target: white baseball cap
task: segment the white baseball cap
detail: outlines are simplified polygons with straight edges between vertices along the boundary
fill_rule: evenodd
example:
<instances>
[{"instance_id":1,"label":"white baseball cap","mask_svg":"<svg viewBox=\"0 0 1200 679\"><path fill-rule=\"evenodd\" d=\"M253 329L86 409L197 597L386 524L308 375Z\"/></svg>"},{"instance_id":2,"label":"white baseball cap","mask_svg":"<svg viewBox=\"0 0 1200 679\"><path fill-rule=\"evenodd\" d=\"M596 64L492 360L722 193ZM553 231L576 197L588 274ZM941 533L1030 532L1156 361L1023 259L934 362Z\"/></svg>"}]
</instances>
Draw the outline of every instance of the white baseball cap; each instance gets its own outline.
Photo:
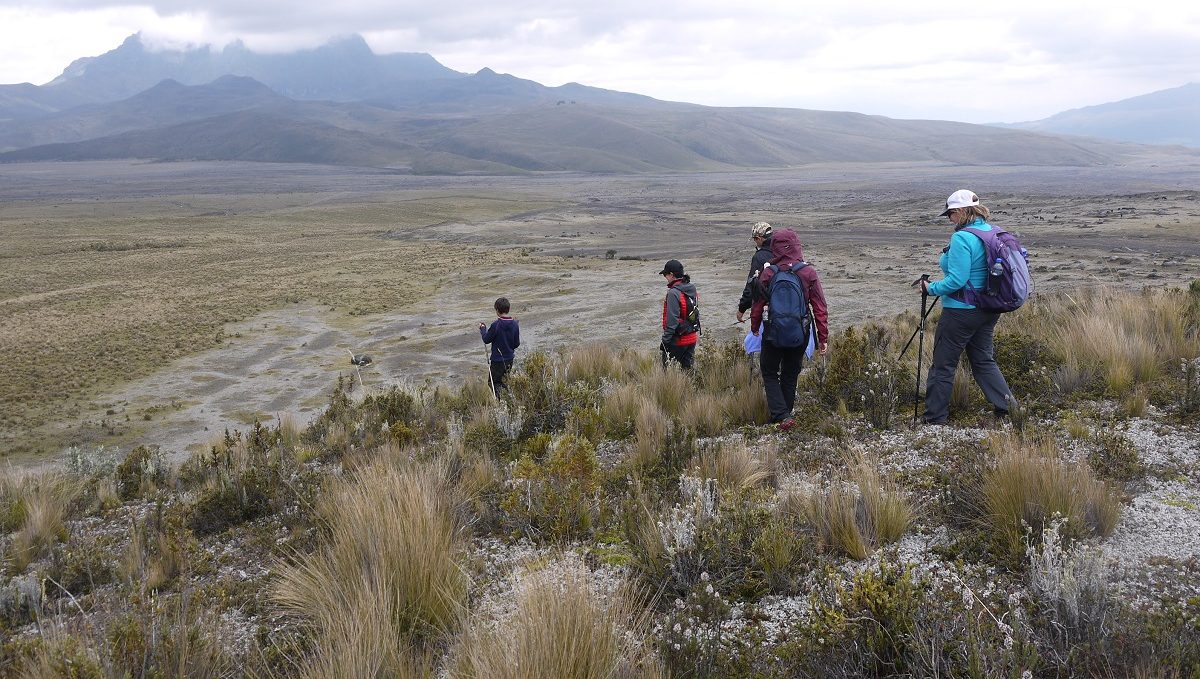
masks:
<instances>
[{"instance_id":1,"label":"white baseball cap","mask_svg":"<svg viewBox=\"0 0 1200 679\"><path fill-rule=\"evenodd\" d=\"M946 209L942 212L940 216L947 216L951 210L966 207L979 205L979 200L977 195L970 191L965 189L961 189L956 191L950 195L946 202Z\"/></svg>"}]
</instances>

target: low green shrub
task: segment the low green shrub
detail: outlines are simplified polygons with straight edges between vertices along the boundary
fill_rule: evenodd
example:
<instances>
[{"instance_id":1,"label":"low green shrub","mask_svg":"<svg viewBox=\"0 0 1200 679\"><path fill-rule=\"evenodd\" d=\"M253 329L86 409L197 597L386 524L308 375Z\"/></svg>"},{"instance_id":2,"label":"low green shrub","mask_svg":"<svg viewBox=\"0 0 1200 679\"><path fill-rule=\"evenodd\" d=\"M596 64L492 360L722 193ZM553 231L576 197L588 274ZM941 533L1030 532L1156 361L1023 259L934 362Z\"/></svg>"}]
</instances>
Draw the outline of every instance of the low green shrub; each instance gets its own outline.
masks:
<instances>
[{"instance_id":1,"label":"low green shrub","mask_svg":"<svg viewBox=\"0 0 1200 679\"><path fill-rule=\"evenodd\" d=\"M1061 368L1064 360L1054 350L1047 340L1036 338L1021 331L998 333L994 343L994 358L1013 394L1028 407L1037 401L1054 401L1060 396L1054 382L1054 376Z\"/></svg>"},{"instance_id":2,"label":"low green shrub","mask_svg":"<svg viewBox=\"0 0 1200 679\"><path fill-rule=\"evenodd\" d=\"M1128 482L1144 477L1146 472L1145 466L1140 459L1136 448L1120 429L1109 427L1101 427L1091 438L1091 445L1088 455L1088 462L1099 478L1120 482Z\"/></svg>"},{"instance_id":3,"label":"low green shrub","mask_svg":"<svg viewBox=\"0 0 1200 679\"><path fill-rule=\"evenodd\" d=\"M137 446L128 453L115 469L114 474L117 492L121 500L126 501L150 495L166 483L169 469L164 456L157 449L153 450L145 446Z\"/></svg>"},{"instance_id":4,"label":"low green shrub","mask_svg":"<svg viewBox=\"0 0 1200 679\"><path fill-rule=\"evenodd\" d=\"M524 455L513 468L511 487L500 504L508 515L515 529L533 539L549 542L562 542L590 535L601 518L601 504L599 500L600 473L595 448L588 440L568 435L553 441L544 460L539 461L531 455Z\"/></svg>"},{"instance_id":5,"label":"low green shrub","mask_svg":"<svg viewBox=\"0 0 1200 679\"><path fill-rule=\"evenodd\" d=\"M233 526L256 519L270 512L272 505L272 480L267 472L251 468L240 474L221 478L200 494L191 508L188 525L199 537L222 532Z\"/></svg>"},{"instance_id":6,"label":"low green shrub","mask_svg":"<svg viewBox=\"0 0 1200 679\"><path fill-rule=\"evenodd\" d=\"M865 570L855 574L847 586L838 585L831 598L813 596L811 616L788 630L788 640L775 649L780 666L771 676L816 676L841 677L864 676L910 676L917 613L926 604L922 586L915 581L909 568L885 562L876 569Z\"/></svg>"}]
</instances>

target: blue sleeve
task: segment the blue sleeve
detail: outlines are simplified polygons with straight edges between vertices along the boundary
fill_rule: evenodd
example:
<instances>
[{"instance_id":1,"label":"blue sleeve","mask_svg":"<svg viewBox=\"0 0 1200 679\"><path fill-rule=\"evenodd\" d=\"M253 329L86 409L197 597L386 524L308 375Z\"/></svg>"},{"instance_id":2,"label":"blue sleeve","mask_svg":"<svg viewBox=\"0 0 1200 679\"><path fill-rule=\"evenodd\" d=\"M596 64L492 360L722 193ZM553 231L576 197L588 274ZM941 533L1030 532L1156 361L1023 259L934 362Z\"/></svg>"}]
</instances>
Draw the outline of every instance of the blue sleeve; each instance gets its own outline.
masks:
<instances>
[{"instance_id":1,"label":"blue sleeve","mask_svg":"<svg viewBox=\"0 0 1200 679\"><path fill-rule=\"evenodd\" d=\"M953 293L964 287L969 280L972 266L972 254L968 239L976 238L968 232L958 231L951 238L949 250L943 260L944 275L942 279L929 285L929 294L937 296L945 296Z\"/></svg>"},{"instance_id":2,"label":"blue sleeve","mask_svg":"<svg viewBox=\"0 0 1200 679\"><path fill-rule=\"evenodd\" d=\"M490 344L495 340L497 332L498 320L490 325L485 332L483 329L480 330L483 342L486 344Z\"/></svg>"},{"instance_id":3,"label":"blue sleeve","mask_svg":"<svg viewBox=\"0 0 1200 679\"><path fill-rule=\"evenodd\" d=\"M513 323L514 332L513 330L513 341L512 348L515 349L520 346L520 335L519 326L518 322L514 318Z\"/></svg>"}]
</instances>

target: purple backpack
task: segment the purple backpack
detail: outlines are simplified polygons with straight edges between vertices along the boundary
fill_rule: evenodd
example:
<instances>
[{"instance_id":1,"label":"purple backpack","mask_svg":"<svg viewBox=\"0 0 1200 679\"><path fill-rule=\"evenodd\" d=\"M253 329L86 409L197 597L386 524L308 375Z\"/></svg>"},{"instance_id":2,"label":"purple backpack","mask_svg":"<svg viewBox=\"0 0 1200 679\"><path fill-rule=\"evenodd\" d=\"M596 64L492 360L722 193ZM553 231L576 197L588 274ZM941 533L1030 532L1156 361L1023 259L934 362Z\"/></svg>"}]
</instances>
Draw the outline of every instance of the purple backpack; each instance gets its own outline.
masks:
<instances>
[{"instance_id":1,"label":"purple backpack","mask_svg":"<svg viewBox=\"0 0 1200 679\"><path fill-rule=\"evenodd\" d=\"M1010 312L1022 306L1032 292L1033 287L1027 263L1028 253L1014 234L993 227L989 232L972 227L964 227L963 230L970 232L982 240L986 249L987 277L985 289L976 289L969 283L949 297L983 310L999 312Z\"/></svg>"}]
</instances>

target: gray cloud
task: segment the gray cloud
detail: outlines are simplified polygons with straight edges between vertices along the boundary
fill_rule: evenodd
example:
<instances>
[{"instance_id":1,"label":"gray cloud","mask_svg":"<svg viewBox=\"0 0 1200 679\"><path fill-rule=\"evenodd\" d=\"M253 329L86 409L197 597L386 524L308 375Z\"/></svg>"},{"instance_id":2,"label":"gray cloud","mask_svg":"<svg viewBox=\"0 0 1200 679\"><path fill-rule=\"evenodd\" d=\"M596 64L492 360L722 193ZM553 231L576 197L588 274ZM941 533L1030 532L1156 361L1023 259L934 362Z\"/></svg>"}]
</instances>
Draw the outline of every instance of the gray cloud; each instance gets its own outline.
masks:
<instances>
[{"instance_id":1,"label":"gray cloud","mask_svg":"<svg viewBox=\"0 0 1200 679\"><path fill-rule=\"evenodd\" d=\"M662 97L725 105L776 105L857 110L896 115L993 121L1036 118L1070 107L1098 103L1200 79L1200 10L1180 9L1168 0L1143 0L1136 8L1099 5L1090 0L1020 0L967 7L944 0L820 2L816 0L671 0L612 0L602 3L580 0L342 0L41 0L35 9L25 0L0 0L0 8L48 13L99 10L143 18L122 24L141 31L149 44L165 46L208 42L219 46L235 38L262 52L317 46L334 37L362 33L376 52L425 51L457 70L472 72L485 66L553 85L571 80ZM963 88L979 89L979 101L949 103L943 92ZM0 61L27 57L29 47L7 53L0 43Z\"/></svg>"}]
</instances>

